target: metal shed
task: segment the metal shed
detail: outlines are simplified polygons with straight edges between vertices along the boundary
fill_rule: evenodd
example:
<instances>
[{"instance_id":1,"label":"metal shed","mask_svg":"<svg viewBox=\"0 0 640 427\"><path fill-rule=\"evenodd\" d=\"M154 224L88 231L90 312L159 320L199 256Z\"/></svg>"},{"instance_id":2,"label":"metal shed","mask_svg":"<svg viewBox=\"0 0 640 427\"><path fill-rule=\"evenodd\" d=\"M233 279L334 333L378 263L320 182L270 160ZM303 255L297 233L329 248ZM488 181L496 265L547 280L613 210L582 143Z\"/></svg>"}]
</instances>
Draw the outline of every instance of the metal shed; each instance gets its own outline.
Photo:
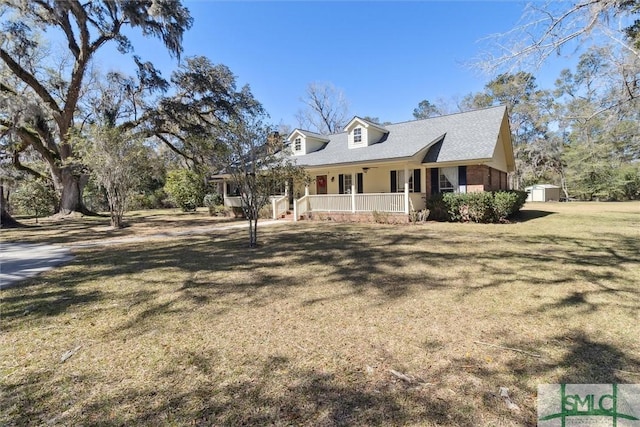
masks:
<instances>
[{"instance_id":1,"label":"metal shed","mask_svg":"<svg viewBox=\"0 0 640 427\"><path fill-rule=\"evenodd\" d=\"M549 184L537 184L524 188L528 193L527 202L537 202L556 201L560 201L560 187L555 185Z\"/></svg>"}]
</instances>

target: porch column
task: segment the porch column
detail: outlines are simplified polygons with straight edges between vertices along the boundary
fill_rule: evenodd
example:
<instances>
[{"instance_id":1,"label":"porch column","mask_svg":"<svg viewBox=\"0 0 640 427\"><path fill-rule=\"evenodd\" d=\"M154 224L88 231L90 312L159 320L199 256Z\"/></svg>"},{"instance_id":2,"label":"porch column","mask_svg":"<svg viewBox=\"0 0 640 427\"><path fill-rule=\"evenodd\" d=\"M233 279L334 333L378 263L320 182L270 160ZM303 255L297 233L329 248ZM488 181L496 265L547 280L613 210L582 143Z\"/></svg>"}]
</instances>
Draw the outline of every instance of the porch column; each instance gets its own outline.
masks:
<instances>
[{"instance_id":1,"label":"porch column","mask_svg":"<svg viewBox=\"0 0 640 427\"><path fill-rule=\"evenodd\" d=\"M356 213L356 204L355 200L356 196L356 188L357 172L353 170L352 174L351 187L351 201L352 213Z\"/></svg>"},{"instance_id":2,"label":"porch column","mask_svg":"<svg viewBox=\"0 0 640 427\"><path fill-rule=\"evenodd\" d=\"M307 184L305 184L305 197L309 196L309 185Z\"/></svg>"},{"instance_id":3,"label":"porch column","mask_svg":"<svg viewBox=\"0 0 640 427\"><path fill-rule=\"evenodd\" d=\"M408 215L409 213L409 170L407 166L408 165L405 165L404 172L404 194L405 198L404 213Z\"/></svg>"},{"instance_id":4,"label":"porch column","mask_svg":"<svg viewBox=\"0 0 640 427\"><path fill-rule=\"evenodd\" d=\"M276 208L276 199L275 197L271 199L272 205L272 219L275 220L277 219Z\"/></svg>"},{"instance_id":5,"label":"porch column","mask_svg":"<svg viewBox=\"0 0 640 427\"><path fill-rule=\"evenodd\" d=\"M222 183L223 191L223 205L226 206L227 192L227 184L226 180L223 179Z\"/></svg>"}]
</instances>

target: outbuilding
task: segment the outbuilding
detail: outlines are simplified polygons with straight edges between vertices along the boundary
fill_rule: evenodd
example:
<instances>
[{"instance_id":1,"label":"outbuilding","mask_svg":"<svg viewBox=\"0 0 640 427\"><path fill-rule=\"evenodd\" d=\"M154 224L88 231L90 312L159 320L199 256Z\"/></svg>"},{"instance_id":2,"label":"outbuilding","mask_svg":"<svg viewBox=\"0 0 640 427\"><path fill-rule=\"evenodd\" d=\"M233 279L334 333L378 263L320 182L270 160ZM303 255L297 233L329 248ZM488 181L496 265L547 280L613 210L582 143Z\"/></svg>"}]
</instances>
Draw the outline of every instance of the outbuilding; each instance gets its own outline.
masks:
<instances>
[{"instance_id":1,"label":"outbuilding","mask_svg":"<svg viewBox=\"0 0 640 427\"><path fill-rule=\"evenodd\" d=\"M524 188L528 195L526 202L536 202L559 201L560 199L560 187L555 185L549 184L538 184Z\"/></svg>"}]
</instances>

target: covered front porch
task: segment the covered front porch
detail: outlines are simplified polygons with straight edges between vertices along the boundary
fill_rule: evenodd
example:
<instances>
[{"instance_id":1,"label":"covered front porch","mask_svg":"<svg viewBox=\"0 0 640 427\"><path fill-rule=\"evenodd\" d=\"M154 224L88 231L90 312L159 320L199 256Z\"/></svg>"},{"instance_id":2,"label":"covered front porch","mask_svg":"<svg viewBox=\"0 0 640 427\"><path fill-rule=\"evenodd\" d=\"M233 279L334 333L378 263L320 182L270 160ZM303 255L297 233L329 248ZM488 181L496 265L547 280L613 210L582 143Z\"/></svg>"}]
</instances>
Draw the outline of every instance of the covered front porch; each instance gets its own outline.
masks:
<instances>
[{"instance_id":1,"label":"covered front porch","mask_svg":"<svg viewBox=\"0 0 640 427\"><path fill-rule=\"evenodd\" d=\"M316 213L335 213L356 215L366 213L382 213L408 215L413 210L424 209L425 200L421 189L425 188L424 181L424 174L419 164L401 163L376 163L352 166L307 169L311 180L305 187L294 187L295 198L292 206L295 220L312 216Z\"/></svg>"},{"instance_id":2,"label":"covered front porch","mask_svg":"<svg viewBox=\"0 0 640 427\"><path fill-rule=\"evenodd\" d=\"M295 221L310 217L315 213L339 213L343 214L382 213L407 215L413 210L419 210L425 207L425 194L420 190L426 188L425 173L420 164L376 164L353 167L343 167L324 169L307 169L309 179L307 183L287 183L284 187L282 193L271 197L271 216L275 219L280 218L291 212ZM241 197L225 184L223 191L225 207L242 207Z\"/></svg>"}]
</instances>

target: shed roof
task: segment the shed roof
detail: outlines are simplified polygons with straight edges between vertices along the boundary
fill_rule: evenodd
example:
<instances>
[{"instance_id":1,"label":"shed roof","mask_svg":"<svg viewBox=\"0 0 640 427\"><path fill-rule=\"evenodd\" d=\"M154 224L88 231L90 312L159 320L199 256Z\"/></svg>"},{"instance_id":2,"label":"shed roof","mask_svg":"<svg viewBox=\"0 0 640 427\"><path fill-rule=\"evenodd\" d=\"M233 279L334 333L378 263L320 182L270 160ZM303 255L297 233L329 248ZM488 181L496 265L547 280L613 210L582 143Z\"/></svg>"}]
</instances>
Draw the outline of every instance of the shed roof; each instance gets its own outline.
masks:
<instances>
[{"instance_id":1,"label":"shed roof","mask_svg":"<svg viewBox=\"0 0 640 427\"><path fill-rule=\"evenodd\" d=\"M525 190L529 190L543 188L557 189L562 188L556 185L550 184L536 184L531 186L525 187Z\"/></svg>"}]
</instances>

